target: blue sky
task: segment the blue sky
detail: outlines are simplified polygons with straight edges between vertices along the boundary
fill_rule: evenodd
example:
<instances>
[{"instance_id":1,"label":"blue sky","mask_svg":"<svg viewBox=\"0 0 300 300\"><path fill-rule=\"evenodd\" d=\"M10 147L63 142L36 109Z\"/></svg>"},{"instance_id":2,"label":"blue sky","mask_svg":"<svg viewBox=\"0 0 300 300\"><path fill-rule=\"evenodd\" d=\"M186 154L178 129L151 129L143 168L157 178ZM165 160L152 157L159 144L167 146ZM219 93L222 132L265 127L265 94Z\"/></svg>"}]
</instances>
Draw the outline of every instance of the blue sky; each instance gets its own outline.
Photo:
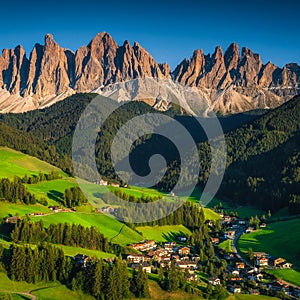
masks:
<instances>
[{"instance_id":1,"label":"blue sky","mask_svg":"<svg viewBox=\"0 0 300 300\"><path fill-rule=\"evenodd\" d=\"M55 39L61 46L74 50L87 43L99 32L105 31L111 34L118 44L122 44L126 38L132 43L137 41L152 54L158 62L168 62L173 68L185 57L190 57L194 49L203 49L207 54L214 51L215 46L221 45L224 51L231 42L237 42L241 47L246 46L256 52L260 53L264 63L270 60L280 66L290 62L300 63L300 39L298 18L300 9L300 1L292 0L276 1L261 1L257 0L247 1L221 1L217 0L207 1L188 0L178 1L161 0L145 1L81 1L75 0L59 1L55 0L48 3L33 1L5 1L1 6L0 48L12 48L19 44L23 45L28 54L36 42L43 43L45 33L52 33Z\"/></svg>"}]
</instances>

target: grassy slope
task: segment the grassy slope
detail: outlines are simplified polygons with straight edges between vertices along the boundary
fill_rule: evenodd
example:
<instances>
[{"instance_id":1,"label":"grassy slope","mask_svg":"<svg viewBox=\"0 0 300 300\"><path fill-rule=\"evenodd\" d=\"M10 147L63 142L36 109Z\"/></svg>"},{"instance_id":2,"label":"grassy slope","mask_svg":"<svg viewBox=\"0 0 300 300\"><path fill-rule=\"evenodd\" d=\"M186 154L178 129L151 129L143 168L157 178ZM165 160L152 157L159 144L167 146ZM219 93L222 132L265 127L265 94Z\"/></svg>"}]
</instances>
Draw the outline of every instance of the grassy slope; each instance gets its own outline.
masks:
<instances>
[{"instance_id":1,"label":"grassy slope","mask_svg":"<svg viewBox=\"0 0 300 300\"><path fill-rule=\"evenodd\" d=\"M4 273L0 273L0 293L11 294L13 297L13 299L32 299L12 293L16 293L29 292L29 290L31 294L36 295L38 299L44 299L42 300L51 299L64 299L62 298L69 299L79 300L88 299L95 299L92 297L87 295L83 295L79 293L71 291L64 286L57 282L46 282L48 283L43 282L35 284L31 284L24 282L18 282L10 280Z\"/></svg>"},{"instance_id":2,"label":"grassy slope","mask_svg":"<svg viewBox=\"0 0 300 300\"><path fill-rule=\"evenodd\" d=\"M31 205L18 204L7 202L0 201L0 219L1 219L9 215L14 215L17 213L22 216L34 212L41 212L48 213L49 209L46 207L39 204Z\"/></svg>"},{"instance_id":3,"label":"grassy slope","mask_svg":"<svg viewBox=\"0 0 300 300\"><path fill-rule=\"evenodd\" d=\"M47 173L52 171L59 171L63 174L61 170L51 165L36 158L11 149L6 147L0 147L0 177L7 177L11 178L16 175L22 177L26 174L29 175L35 175L41 172Z\"/></svg>"},{"instance_id":4,"label":"grassy slope","mask_svg":"<svg viewBox=\"0 0 300 300\"><path fill-rule=\"evenodd\" d=\"M229 253L232 253L233 252L232 247L232 240L226 240L224 241L218 245L219 248L224 250L225 251Z\"/></svg>"},{"instance_id":5,"label":"grassy slope","mask_svg":"<svg viewBox=\"0 0 300 300\"><path fill-rule=\"evenodd\" d=\"M153 226L155 227L147 226L137 227L137 230L142 233L144 238L147 239L152 239L156 241L163 242L169 240L174 240L175 235L181 234L190 235L191 233L185 226L181 225L168 225L164 226Z\"/></svg>"},{"instance_id":6,"label":"grassy slope","mask_svg":"<svg viewBox=\"0 0 300 300\"><path fill-rule=\"evenodd\" d=\"M115 219L106 215L99 213L71 212L69 213L57 213L45 216L32 218L32 220L43 220L45 226L49 226L52 223L60 223L64 222L71 223L80 224L87 227L92 226L96 227L106 236L110 239L114 238L112 242L119 243L125 245L134 242L139 242L142 238L139 234ZM121 229L121 233L119 233Z\"/></svg>"},{"instance_id":7,"label":"grassy slope","mask_svg":"<svg viewBox=\"0 0 300 300\"><path fill-rule=\"evenodd\" d=\"M284 269L280 270L275 269L277 270L268 270L267 272L274 275L275 277L280 278L281 278L298 286L300 286L300 272L296 270L292 269Z\"/></svg>"},{"instance_id":8,"label":"grassy slope","mask_svg":"<svg viewBox=\"0 0 300 300\"><path fill-rule=\"evenodd\" d=\"M299 233L300 225L300 219L291 220L282 222L278 222L269 224L267 228L263 230L259 230L255 232L248 234L244 234L240 239L238 245L242 252L247 252L248 248L252 247L254 251L264 251L274 256L282 257L293 263L299 267L300 251L300 237Z\"/></svg>"}]
</instances>

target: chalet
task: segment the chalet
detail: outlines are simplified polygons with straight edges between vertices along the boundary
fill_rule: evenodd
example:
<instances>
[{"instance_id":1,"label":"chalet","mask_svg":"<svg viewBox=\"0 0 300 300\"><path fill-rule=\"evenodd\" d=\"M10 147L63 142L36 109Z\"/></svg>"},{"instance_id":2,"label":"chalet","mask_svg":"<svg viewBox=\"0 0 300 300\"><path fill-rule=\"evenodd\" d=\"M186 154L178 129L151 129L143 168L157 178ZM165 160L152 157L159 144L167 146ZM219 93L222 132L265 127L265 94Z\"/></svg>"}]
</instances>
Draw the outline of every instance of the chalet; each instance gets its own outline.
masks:
<instances>
[{"instance_id":1,"label":"chalet","mask_svg":"<svg viewBox=\"0 0 300 300\"><path fill-rule=\"evenodd\" d=\"M23 217L17 216L14 216L6 218L5 222L9 224L15 224L20 220L21 222L22 218Z\"/></svg>"},{"instance_id":2,"label":"chalet","mask_svg":"<svg viewBox=\"0 0 300 300\"><path fill-rule=\"evenodd\" d=\"M235 266L236 266L237 269L244 269L245 267L245 263L241 262L236 262Z\"/></svg>"},{"instance_id":3,"label":"chalet","mask_svg":"<svg viewBox=\"0 0 300 300\"><path fill-rule=\"evenodd\" d=\"M242 282L243 280L243 278L239 276L234 276L236 277L231 277L230 280L234 282Z\"/></svg>"},{"instance_id":4,"label":"chalet","mask_svg":"<svg viewBox=\"0 0 300 300\"><path fill-rule=\"evenodd\" d=\"M215 237L217 238L211 238L212 243L215 245L219 243L219 241L220 243L219 238Z\"/></svg>"},{"instance_id":5,"label":"chalet","mask_svg":"<svg viewBox=\"0 0 300 300\"><path fill-rule=\"evenodd\" d=\"M260 228L266 228L267 227L266 223L261 223L260 226Z\"/></svg>"},{"instance_id":6,"label":"chalet","mask_svg":"<svg viewBox=\"0 0 300 300\"><path fill-rule=\"evenodd\" d=\"M271 257L270 260L270 265L276 268L277 267L281 264L285 262L286 262L286 260L282 258Z\"/></svg>"},{"instance_id":7,"label":"chalet","mask_svg":"<svg viewBox=\"0 0 300 300\"><path fill-rule=\"evenodd\" d=\"M256 230L252 227L248 227L245 232L247 233L251 233L252 232Z\"/></svg>"},{"instance_id":8,"label":"chalet","mask_svg":"<svg viewBox=\"0 0 300 300\"><path fill-rule=\"evenodd\" d=\"M218 278L212 277L214 278L210 278L209 280L209 283L215 286L218 285L222 284L221 283L220 279Z\"/></svg>"},{"instance_id":9,"label":"chalet","mask_svg":"<svg viewBox=\"0 0 300 300\"><path fill-rule=\"evenodd\" d=\"M190 253L190 248L188 247L183 247L178 250L178 254L183 256L191 254Z\"/></svg>"},{"instance_id":10,"label":"chalet","mask_svg":"<svg viewBox=\"0 0 300 300\"><path fill-rule=\"evenodd\" d=\"M99 184L103 186L107 186L108 185L108 181L101 179L99 182Z\"/></svg>"},{"instance_id":11,"label":"chalet","mask_svg":"<svg viewBox=\"0 0 300 300\"><path fill-rule=\"evenodd\" d=\"M196 282L194 281L198 281L198 275L196 274L189 274L186 278L186 280L190 282L192 281Z\"/></svg>"},{"instance_id":12,"label":"chalet","mask_svg":"<svg viewBox=\"0 0 300 300\"><path fill-rule=\"evenodd\" d=\"M178 255L172 255L172 260L177 261L175 262L180 261L180 256Z\"/></svg>"},{"instance_id":13,"label":"chalet","mask_svg":"<svg viewBox=\"0 0 300 300\"><path fill-rule=\"evenodd\" d=\"M117 183L113 183L113 181L110 185L113 187L119 187L121 186Z\"/></svg>"},{"instance_id":14,"label":"chalet","mask_svg":"<svg viewBox=\"0 0 300 300\"><path fill-rule=\"evenodd\" d=\"M285 259L281 258L270 258L270 265L276 268L280 268L284 269L291 268L294 266L292 264L287 262Z\"/></svg>"},{"instance_id":15,"label":"chalet","mask_svg":"<svg viewBox=\"0 0 300 300\"><path fill-rule=\"evenodd\" d=\"M241 287L239 286L232 286L231 288L230 286L230 291L233 293L241 293Z\"/></svg>"},{"instance_id":16,"label":"chalet","mask_svg":"<svg viewBox=\"0 0 300 300\"><path fill-rule=\"evenodd\" d=\"M157 247L157 245L154 240L145 240L147 241L143 241L139 243L131 244L130 247L138 251L148 251L152 250Z\"/></svg>"},{"instance_id":17,"label":"chalet","mask_svg":"<svg viewBox=\"0 0 300 300\"><path fill-rule=\"evenodd\" d=\"M83 268L87 267L89 263L91 260L92 259L88 256L83 254L78 254L74 257L75 265L76 267L80 267Z\"/></svg>"},{"instance_id":18,"label":"chalet","mask_svg":"<svg viewBox=\"0 0 300 300\"><path fill-rule=\"evenodd\" d=\"M234 259L234 254L232 253L228 254L227 253L224 257L225 259L229 261L233 259Z\"/></svg>"},{"instance_id":19,"label":"chalet","mask_svg":"<svg viewBox=\"0 0 300 300\"><path fill-rule=\"evenodd\" d=\"M263 252L254 252L253 254L256 259L258 259L262 257L266 257L269 255L267 253Z\"/></svg>"},{"instance_id":20,"label":"chalet","mask_svg":"<svg viewBox=\"0 0 300 300\"><path fill-rule=\"evenodd\" d=\"M35 216L42 216L46 214L42 212L33 212L28 215L33 216L37 217Z\"/></svg>"},{"instance_id":21,"label":"chalet","mask_svg":"<svg viewBox=\"0 0 300 300\"><path fill-rule=\"evenodd\" d=\"M48 206L48 208L52 211L56 213L62 211L62 208L59 206Z\"/></svg>"},{"instance_id":22,"label":"chalet","mask_svg":"<svg viewBox=\"0 0 300 300\"><path fill-rule=\"evenodd\" d=\"M164 243L164 249L165 249L170 252L173 252L173 248L176 247L176 242L167 242L169 243Z\"/></svg>"},{"instance_id":23,"label":"chalet","mask_svg":"<svg viewBox=\"0 0 300 300\"><path fill-rule=\"evenodd\" d=\"M126 259L128 259L126 260L132 263L142 263L146 261L147 260L146 256L139 254L132 254L128 255Z\"/></svg>"},{"instance_id":24,"label":"chalet","mask_svg":"<svg viewBox=\"0 0 300 300\"><path fill-rule=\"evenodd\" d=\"M102 208L101 211L101 212L105 213L109 213L114 212L115 208L114 210L114 207L110 206L106 206Z\"/></svg>"},{"instance_id":25,"label":"chalet","mask_svg":"<svg viewBox=\"0 0 300 300\"><path fill-rule=\"evenodd\" d=\"M140 264L138 263L134 264L130 264L129 267L133 269L138 270L141 265L142 267L143 272L147 273L151 273L151 266L149 265L150 264L145 262Z\"/></svg>"},{"instance_id":26,"label":"chalet","mask_svg":"<svg viewBox=\"0 0 300 300\"><path fill-rule=\"evenodd\" d=\"M235 232L236 231L233 230L225 232L225 236L224 234L225 239L232 239L232 241L235 237Z\"/></svg>"},{"instance_id":27,"label":"chalet","mask_svg":"<svg viewBox=\"0 0 300 300\"><path fill-rule=\"evenodd\" d=\"M263 256L264 257L257 258L256 261L256 265L260 267L263 267L268 266L269 261L267 257Z\"/></svg>"},{"instance_id":28,"label":"chalet","mask_svg":"<svg viewBox=\"0 0 300 300\"><path fill-rule=\"evenodd\" d=\"M285 269L291 268L294 266L292 264L285 261L286 262L283 262L277 266L280 268Z\"/></svg>"},{"instance_id":29,"label":"chalet","mask_svg":"<svg viewBox=\"0 0 300 300\"><path fill-rule=\"evenodd\" d=\"M197 269L197 263L191 261L187 262L179 261L181 262L177 262L176 264L179 268L184 269L189 269L193 270Z\"/></svg>"}]
</instances>

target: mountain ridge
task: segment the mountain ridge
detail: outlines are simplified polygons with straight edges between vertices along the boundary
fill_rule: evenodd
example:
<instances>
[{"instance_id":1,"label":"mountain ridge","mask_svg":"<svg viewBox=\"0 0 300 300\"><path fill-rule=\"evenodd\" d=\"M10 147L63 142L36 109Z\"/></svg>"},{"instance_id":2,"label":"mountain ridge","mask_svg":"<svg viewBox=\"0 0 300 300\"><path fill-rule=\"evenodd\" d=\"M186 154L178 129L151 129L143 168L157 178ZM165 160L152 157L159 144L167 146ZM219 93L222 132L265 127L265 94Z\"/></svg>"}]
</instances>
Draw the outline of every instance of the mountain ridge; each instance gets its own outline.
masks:
<instances>
[{"instance_id":1,"label":"mountain ridge","mask_svg":"<svg viewBox=\"0 0 300 300\"><path fill-rule=\"evenodd\" d=\"M260 108L272 108L276 107L300 93L300 67L295 63L286 64L282 69L269 62L263 65L259 55L244 46L241 52L237 43L232 43L224 53L220 46L216 47L214 53L205 55L202 50L195 50L190 60L186 58L172 71L167 63L161 64L157 63L148 51L136 42L132 45L126 40L120 47L108 33L103 32L96 35L87 46L83 46L74 52L60 46L49 33L45 37L44 45L36 44L28 58L23 47L19 45L14 49L4 49L0 58L0 113L23 112L46 107L75 93L95 91L102 94L102 89L109 85L139 78L155 78L193 87L199 92L199 100L208 105L211 110L225 115ZM129 100L132 100L134 92L129 90ZM153 105L157 104L155 96L149 103Z\"/></svg>"}]
</instances>

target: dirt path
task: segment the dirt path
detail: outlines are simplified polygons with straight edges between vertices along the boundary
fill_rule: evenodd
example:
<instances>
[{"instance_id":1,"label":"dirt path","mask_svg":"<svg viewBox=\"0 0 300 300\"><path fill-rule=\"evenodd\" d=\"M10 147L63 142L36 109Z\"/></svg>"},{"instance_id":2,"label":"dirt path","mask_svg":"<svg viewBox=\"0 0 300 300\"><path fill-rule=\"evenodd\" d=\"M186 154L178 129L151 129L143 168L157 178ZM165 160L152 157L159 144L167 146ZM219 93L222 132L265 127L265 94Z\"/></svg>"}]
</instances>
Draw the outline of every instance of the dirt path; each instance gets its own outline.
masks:
<instances>
[{"instance_id":1,"label":"dirt path","mask_svg":"<svg viewBox=\"0 0 300 300\"><path fill-rule=\"evenodd\" d=\"M39 288L38 288L24 292L20 292L4 291L0 291L0 292L10 294L21 295L31 298L32 300L36 300L38 299L36 295L32 294L34 292L46 289L48 289L57 287L62 286L60 283L59 285L51 286L47 286Z\"/></svg>"}]
</instances>

